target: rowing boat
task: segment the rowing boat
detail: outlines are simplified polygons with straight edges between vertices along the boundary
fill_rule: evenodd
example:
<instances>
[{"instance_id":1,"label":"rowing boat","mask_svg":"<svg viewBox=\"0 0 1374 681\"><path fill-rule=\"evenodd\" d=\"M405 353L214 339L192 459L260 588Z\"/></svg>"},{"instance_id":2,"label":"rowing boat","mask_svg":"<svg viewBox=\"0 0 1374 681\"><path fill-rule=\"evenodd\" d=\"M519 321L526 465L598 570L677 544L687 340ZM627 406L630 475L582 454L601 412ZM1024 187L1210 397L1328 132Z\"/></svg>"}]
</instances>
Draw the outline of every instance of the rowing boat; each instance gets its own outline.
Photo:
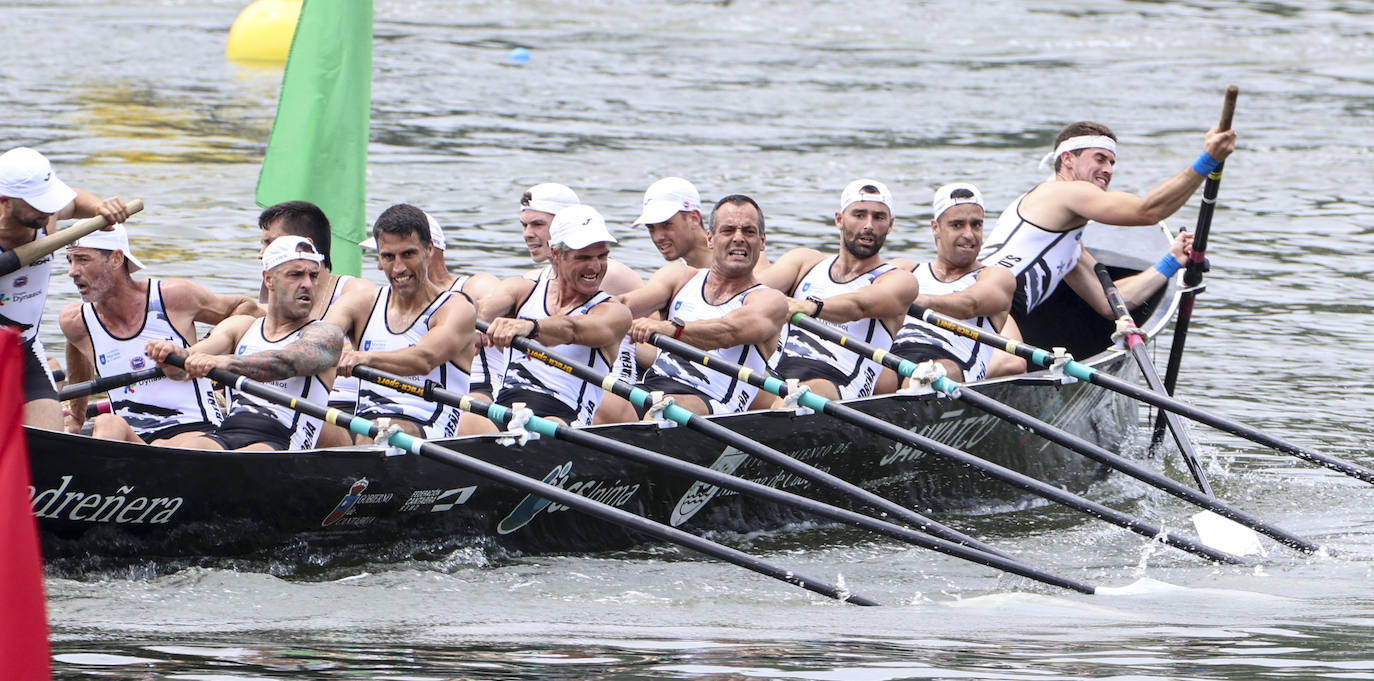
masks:
<instances>
[{"instance_id":1,"label":"rowing boat","mask_svg":"<svg viewBox=\"0 0 1374 681\"><path fill-rule=\"evenodd\" d=\"M46 559L57 572L82 572L128 561L191 561L237 557L318 564L370 555L425 553L472 545L525 553L605 551L631 547L645 539L626 529L590 518L425 458L378 446L283 452L211 452L102 441L83 436L29 429L32 497ZM773 529L805 519L792 510L551 439L508 433L446 440L444 446L599 501L691 531L741 532ZM1035 500L954 464L820 414L773 410L712 418L716 422L909 507L936 511L989 512L1025 507ZM1107 474L1099 465L952 400L930 393L889 395L848 402L861 411L1061 487L1080 490ZM1137 404L1124 397L1044 371L970 384L986 395L1116 452L1139 418ZM694 431L665 424L641 423L593 427L589 431L772 486L849 507L850 503ZM1128 354L1109 346L1112 327L1063 287L1022 326L1028 343L1043 347L1066 346L1083 362L1112 375L1131 379L1136 369ZM1168 238L1165 231L1092 226L1086 238L1096 256L1118 276L1150 266L1139 254L1158 254ZM1152 339L1166 327L1177 309L1179 287L1174 281L1136 314L1139 326Z\"/></svg>"}]
</instances>

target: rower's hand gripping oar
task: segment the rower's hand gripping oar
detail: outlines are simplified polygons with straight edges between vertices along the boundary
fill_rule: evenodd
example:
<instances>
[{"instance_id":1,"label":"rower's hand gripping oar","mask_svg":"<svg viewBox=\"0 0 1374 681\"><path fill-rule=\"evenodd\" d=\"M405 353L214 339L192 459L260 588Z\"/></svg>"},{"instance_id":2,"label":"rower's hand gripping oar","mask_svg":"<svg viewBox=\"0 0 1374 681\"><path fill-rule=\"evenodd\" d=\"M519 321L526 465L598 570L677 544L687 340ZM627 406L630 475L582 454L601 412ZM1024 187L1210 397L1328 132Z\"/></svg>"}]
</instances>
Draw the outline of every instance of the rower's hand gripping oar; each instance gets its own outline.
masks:
<instances>
[{"instance_id":1,"label":"rower's hand gripping oar","mask_svg":"<svg viewBox=\"0 0 1374 681\"><path fill-rule=\"evenodd\" d=\"M43 237L19 246L0 255L0 277L9 274L61 248L68 246L83 237L108 225L106 218L102 216L96 216L81 221ZM144 208L142 199L133 199L125 204L131 216Z\"/></svg>"},{"instance_id":2,"label":"rower's hand gripping oar","mask_svg":"<svg viewBox=\"0 0 1374 681\"><path fill-rule=\"evenodd\" d=\"M549 484L440 446L400 431L388 434L389 444L571 508L591 516L707 555L835 599L859 605L879 605L876 602L831 585L770 564L748 554L587 498ZM336 409L313 403L227 370L216 368L207 373L210 378L249 394L344 428L353 433L375 439L382 431L376 423ZM184 356L173 353L164 361L168 364L184 369Z\"/></svg>"},{"instance_id":3,"label":"rower's hand gripping oar","mask_svg":"<svg viewBox=\"0 0 1374 681\"><path fill-rule=\"evenodd\" d=\"M123 387L142 381L159 378L165 375L160 367L151 367L142 370L121 374L102 377L66 386L59 393L58 400L63 401L88 396L95 393L106 392L112 389Z\"/></svg>"},{"instance_id":4,"label":"rower's hand gripping oar","mask_svg":"<svg viewBox=\"0 0 1374 681\"><path fill-rule=\"evenodd\" d=\"M1173 333L1173 337L1163 383L1165 392L1170 395L1174 393L1190 322L1197 296L1204 288L1201 284L1206 267L1205 253L1217 196L1225 163L1223 161L1207 176L1195 227L1192 248L1183 278L1184 285L1189 287L1182 295ZM1226 91L1221 119L1218 126L1220 132L1231 129L1238 93L1237 85L1229 85ZM1166 423L1161 419L1156 421L1151 443L1157 445L1162 439Z\"/></svg>"},{"instance_id":5,"label":"rower's hand gripping oar","mask_svg":"<svg viewBox=\"0 0 1374 681\"><path fill-rule=\"evenodd\" d=\"M913 303L909 311L911 315L938 327L1019 356L1039 367L1061 369L1065 375L1089 382L1224 431L1342 473L1374 485L1374 470L1305 448L1257 429L1198 408L1162 394L1147 390L1071 359L1056 368L1057 357L1048 351L1011 340L991 332L970 327L963 323Z\"/></svg>"},{"instance_id":6,"label":"rower's hand gripping oar","mask_svg":"<svg viewBox=\"0 0 1374 681\"><path fill-rule=\"evenodd\" d=\"M1214 561L1236 564L1251 564L1249 560L1166 532L1162 528L970 454L856 410L808 390L803 390L797 398L799 405L828 415L925 452L945 457L992 478L1165 544ZM648 339L653 345L705 367L739 379L773 394L785 397L787 388L784 382L771 376L766 376L656 332Z\"/></svg>"},{"instance_id":7,"label":"rower's hand gripping oar","mask_svg":"<svg viewBox=\"0 0 1374 681\"><path fill-rule=\"evenodd\" d=\"M1004 557L1010 556L979 541L871 492L704 418L676 404L668 403L662 407L661 414L665 419L697 431L809 481L855 499L934 536ZM553 353L537 342L517 336L511 344L516 349L555 368L609 391L646 410L656 406L650 393L610 374L600 373L585 364L571 362ZM488 323L478 320L477 329L485 333Z\"/></svg>"},{"instance_id":8,"label":"rower's hand gripping oar","mask_svg":"<svg viewBox=\"0 0 1374 681\"><path fill-rule=\"evenodd\" d=\"M538 416L532 416L522 424L529 431L646 465L663 468L688 478L699 480L739 493L798 509L926 548L1049 584L1085 593L1094 593L1094 587L1045 572L1016 561L929 536L919 532L791 493L576 428L568 427ZM354 375L387 387L432 401L448 404L486 417L501 425L507 425L513 418L514 410L446 390L429 380L423 383L364 366L353 368Z\"/></svg>"},{"instance_id":9,"label":"rower's hand gripping oar","mask_svg":"<svg viewBox=\"0 0 1374 681\"><path fill-rule=\"evenodd\" d=\"M1140 369L1143 377L1151 390L1164 393L1164 386L1145 348L1145 343L1123 298L1103 263L1099 262L1094 265L1094 270L1109 303L1116 312L1116 336L1124 336L1124 344ZM1200 489L1209 496L1213 494L1186 430L1186 426L1178 415L1167 411L1160 411L1172 432L1181 455Z\"/></svg>"},{"instance_id":10,"label":"rower's hand gripping oar","mask_svg":"<svg viewBox=\"0 0 1374 681\"><path fill-rule=\"evenodd\" d=\"M929 381L929 386L949 397L959 400L1124 473L1202 508L1261 532L1292 548L1308 553L1315 553L1323 548L1314 543L1280 528L1268 524L1211 496L1205 495L1172 479L1142 467L1089 441L990 398L944 376ZM892 369L902 376L920 380L917 364L844 334L840 330L798 313L790 320L793 324ZM1230 538L1216 548L1231 551L1230 546L1242 546L1253 542L1253 534L1246 530L1245 534ZM1202 540L1210 544L1207 534L1200 532Z\"/></svg>"}]
</instances>

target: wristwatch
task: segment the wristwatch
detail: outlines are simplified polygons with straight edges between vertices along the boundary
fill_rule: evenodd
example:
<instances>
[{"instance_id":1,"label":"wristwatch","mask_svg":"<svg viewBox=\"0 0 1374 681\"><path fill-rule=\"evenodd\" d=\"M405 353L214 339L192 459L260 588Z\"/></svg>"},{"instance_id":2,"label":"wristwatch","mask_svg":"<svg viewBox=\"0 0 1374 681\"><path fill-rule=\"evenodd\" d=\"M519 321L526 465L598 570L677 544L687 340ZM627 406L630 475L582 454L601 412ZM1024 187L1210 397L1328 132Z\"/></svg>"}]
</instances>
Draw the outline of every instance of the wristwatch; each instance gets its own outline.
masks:
<instances>
[{"instance_id":1,"label":"wristwatch","mask_svg":"<svg viewBox=\"0 0 1374 681\"><path fill-rule=\"evenodd\" d=\"M686 322L677 316L670 319L670 323L675 327L672 336L673 339L679 339L684 331Z\"/></svg>"},{"instance_id":2,"label":"wristwatch","mask_svg":"<svg viewBox=\"0 0 1374 681\"><path fill-rule=\"evenodd\" d=\"M813 295L806 298L807 301L812 302L816 305L816 309L810 316L814 318L819 318L823 307L824 301L818 297Z\"/></svg>"}]
</instances>

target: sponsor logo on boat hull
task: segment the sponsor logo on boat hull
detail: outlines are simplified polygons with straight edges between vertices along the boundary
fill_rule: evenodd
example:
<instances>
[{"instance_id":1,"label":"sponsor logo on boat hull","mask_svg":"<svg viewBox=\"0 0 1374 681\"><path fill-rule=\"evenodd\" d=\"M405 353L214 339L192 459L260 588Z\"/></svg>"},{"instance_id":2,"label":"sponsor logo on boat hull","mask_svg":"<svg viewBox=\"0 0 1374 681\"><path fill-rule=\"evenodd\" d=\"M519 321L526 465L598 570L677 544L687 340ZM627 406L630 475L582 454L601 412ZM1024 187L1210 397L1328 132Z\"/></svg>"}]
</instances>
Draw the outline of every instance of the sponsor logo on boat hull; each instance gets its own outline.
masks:
<instances>
[{"instance_id":1,"label":"sponsor logo on boat hull","mask_svg":"<svg viewBox=\"0 0 1374 681\"><path fill-rule=\"evenodd\" d=\"M185 502L182 497L159 497L133 496L136 485L120 485L112 495L73 490L74 475L60 476L61 485L39 491L35 486L29 486L31 508L36 518L98 523L131 524L167 524Z\"/></svg>"}]
</instances>

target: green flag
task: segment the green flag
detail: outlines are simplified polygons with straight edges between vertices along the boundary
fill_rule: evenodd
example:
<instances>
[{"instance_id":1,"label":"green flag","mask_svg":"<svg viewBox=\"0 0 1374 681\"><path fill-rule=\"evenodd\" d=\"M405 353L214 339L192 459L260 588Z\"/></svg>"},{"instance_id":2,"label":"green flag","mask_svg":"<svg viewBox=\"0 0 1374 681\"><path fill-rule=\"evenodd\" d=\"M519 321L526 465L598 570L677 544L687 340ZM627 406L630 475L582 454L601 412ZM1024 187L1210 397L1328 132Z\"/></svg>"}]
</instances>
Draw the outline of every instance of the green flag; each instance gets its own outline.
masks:
<instances>
[{"instance_id":1,"label":"green flag","mask_svg":"<svg viewBox=\"0 0 1374 681\"><path fill-rule=\"evenodd\" d=\"M277 112L256 190L256 202L263 208L288 200L305 200L319 205L330 219L333 235L330 255L333 273L360 275L361 252L357 245L366 235L365 203L367 152L369 136L372 34L372 0L304 0L284 72Z\"/></svg>"}]
</instances>

